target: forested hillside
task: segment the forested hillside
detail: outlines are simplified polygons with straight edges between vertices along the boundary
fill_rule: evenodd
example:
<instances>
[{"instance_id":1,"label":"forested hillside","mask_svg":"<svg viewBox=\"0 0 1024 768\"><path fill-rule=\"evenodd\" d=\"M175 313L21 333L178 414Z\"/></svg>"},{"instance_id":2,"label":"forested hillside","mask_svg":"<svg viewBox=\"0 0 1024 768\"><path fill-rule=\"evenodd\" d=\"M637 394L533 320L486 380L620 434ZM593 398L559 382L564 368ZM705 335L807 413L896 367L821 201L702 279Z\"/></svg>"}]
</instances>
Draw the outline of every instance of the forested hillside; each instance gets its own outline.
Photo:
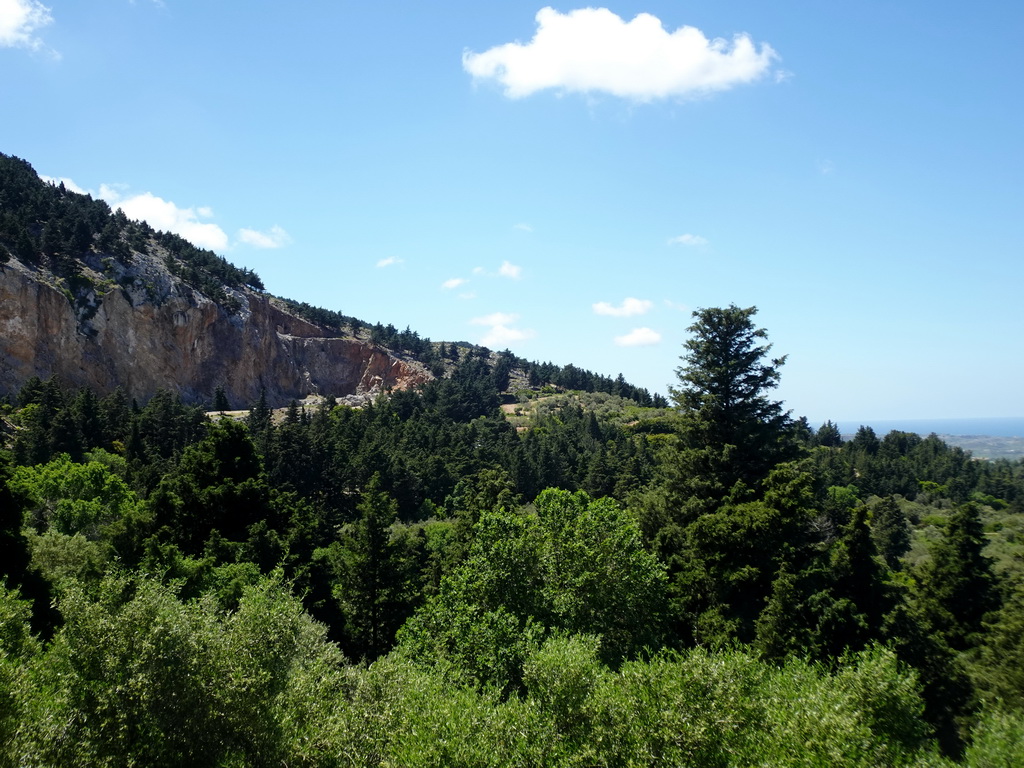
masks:
<instances>
[{"instance_id":1,"label":"forested hillside","mask_svg":"<svg viewBox=\"0 0 1024 768\"><path fill-rule=\"evenodd\" d=\"M436 343L409 328L399 331L392 323L370 323L336 311L269 295L255 271L236 267L213 252L193 246L178 235L155 230L143 221L130 221L120 209L113 212L105 202L42 180L25 160L0 154L0 302L0 394L13 394L30 378L58 375L105 395L119 386L146 402L158 388L168 388L192 403L211 402L219 389L237 406L248 406L262 395L278 406L311 394L360 397L416 385L432 377L449 376L466 355L488 360L500 390L511 380L627 397L643 405L666 405L664 398L627 382L621 374L614 378L569 365L533 362L466 343Z\"/></svg>"},{"instance_id":2,"label":"forested hillside","mask_svg":"<svg viewBox=\"0 0 1024 768\"><path fill-rule=\"evenodd\" d=\"M1024 765L1024 461L980 461L936 438L901 432L878 435L866 424L847 442L830 421L814 429L771 396L785 370L750 308L708 308L694 312L669 403L618 379L374 326L292 302L310 321L424 358L437 377L414 389L385 392L357 407L329 397L273 411L264 397L248 403L188 402L165 390L146 398L68 387L57 378L30 378L0 406L0 766L480 766L925 766ZM259 277L112 214L103 204L37 180L21 161L0 158L16 171L3 189L0 240L10 259L50 271L71 291L81 258L161 243L198 291L260 290ZM240 420L220 413L230 406L246 409Z\"/></svg>"},{"instance_id":3,"label":"forested hillside","mask_svg":"<svg viewBox=\"0 0 1024 768\"><path fill-rule=\"evenodd\" d=\"M698 311L673 393L675 408L649 411L609 395L559 396L525 389L514 426L499 409L499 385L486 361L468 355L451 376L356 409L325 401L312 410L294 406L278 418L258 403L243 423L214 417L163 392L141 406L121 396L65 391L57 380L29 382L5 409L3 650L0 689L4 765L864 765L1017 764L1021 758L1024 464L978 461L936 439L895 432L879 438L868 426L846 443L831 422L813 430L769 397L782 372L749 308Z\"/></svg>"}]
</instances>

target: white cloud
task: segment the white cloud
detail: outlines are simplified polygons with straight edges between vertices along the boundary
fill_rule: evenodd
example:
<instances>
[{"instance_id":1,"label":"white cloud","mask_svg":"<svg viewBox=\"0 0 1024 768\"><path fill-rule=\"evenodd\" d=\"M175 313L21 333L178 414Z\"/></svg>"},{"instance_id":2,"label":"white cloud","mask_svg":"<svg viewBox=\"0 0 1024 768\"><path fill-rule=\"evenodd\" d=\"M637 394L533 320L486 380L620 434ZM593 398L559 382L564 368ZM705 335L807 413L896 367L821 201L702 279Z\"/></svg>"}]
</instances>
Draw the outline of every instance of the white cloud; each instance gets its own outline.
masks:
<instances>
[{"instance_id":1,"label":"white cloud","mask_svg":"<svg viewBox=\"0 0 1024 768\"><path fill-rule=\"evenodd\" d=\"M476 293L472 291L461 293L457 297L463 300L471 300L477 297Z\"/></svg>"},{"instance_id":2,"label":"white cloud","mask_svg":"<svg viewBox=\"0 0 1024 768\"><path fill-rule=\"evenodd\" d=\"M403 260L397 257L388 257L378 261L375 267L382 268L403 263Z\"/></svg>"},{"instance_id":3,"label":"white cloud","mask_svg":"<svg viewBox=\"0 0 1024 768\"><path fill-rule=\"evenodd\" d=\"M660 334L650 328L644 327L633 329L630 333L624 335L615 337L614 342L617 346L629 347L638 346L647 346L656 344L660 342L662 338Z\"/></svg>"},{"instance_id":4,"label":"white cloud","mask_svg":"<svg viewBox=\"0 0 1024 768\"><path fill-rule=\"evenodd\" d=\"M628 23L606 8L577 9L563 14L547 6L536 14L537 30L530 43L509 42L481 53L463 52L463 69L477 80L497 80L508 98L521 98L545 89L583 93L602 92L641 102L709 93L756 80L768 73L777 53L767 44L755 45L747 34L737 34L730 42L718 37L710 41L698 28L685 26L668 33L657 17L643 12Z\"/></svg>"},{"instance_id":5,"label":"white cloud","mask_svg":"<svg viewBox=\"0 0 1024 768\"><path fill-rule=\"evenodd\" d=\"M528 233L532 233L534 231L532 226L526 223L518 223L514 225L514 228Z\"/></svg>"},{"instance_id":6,"label":"white cloud","mask_svg":"<svg viewBox=\"0 0 1024 768\"><path fill-rule=\"evenodd\" d=\"M35 36L36 31L53 22L50 9L36 0L0 0L0 47L21 47L37 50L43 47L42 40Z\"/></svg>"},{"instance_id":7,"label":"white cloud","mask_svg":"<svg viewBox=\"0 0 1024 768\"><path fill-rule=\"evenodd\" d=\"M481 345L489 348L498 349L505 348L516 342L524 341L534 337L535 333L531 330L523 330L502 325L495 325L479 340Z\"/></svg>"},{"instance_id":8,"label":"white cloud","mask_svg":"<svg viewBox=\"0 0 1024 768\"><path fill-rule=\"evenodd\" d=\"M513 264L506 260L500 266L496 272L489 272L482 266L473 267L472 274L477 276L502 277L513 279L518 279L521 277L522 267Z\"/></svg>"},{"instance_id":9,"label":"white cloud","mask_svg":"<svg viewBox=\"0 0 1024 768\"><path fill-rule=\"evenodd\" d=\"M72 180L66 177L51 177L41 174L40 175L40 179L48 183L55 185L63 184L67 190L80 194L89 194L86 190L80 187ZM0 4L1 6L5 0L0 0Z\"/></svg>"},{"instance_id":10,"label":"white cloud","mask_svg":"<svg viewBox=\"0 0 1024 768\"><path fill-rule=\"evenodd\" d=\"M283 228L275 225L267 233L245 228L239 230L238 236L240 241L259 248L268 249L280 248L291 243L291 238ZM197 212L200 216L209 217L213 213L207 208L200 208Z\"/></svg>"},{"instance_id":11,"label":"white cloud","mask_svg":"<svg viewBox=\"0 0 1024 768\"><path fill-rule=\"evenodd\" d=\"M456 288L468 282L465 278L452 278L443 282L441 286L443 289L448 290Z\"/></svg>"},{"instance_id":12,"label":"white cloud","mask_svg":"<svg viewBox=\"0 0 1024 768\"><path fill-rule=\"evenodd\" d=\"M630 297L625 299L618 307L606 302L599 302L592 305L593 310L596 314L617 317L627 317L644 314L652 308L653 302Z\"/></svg>"},{"instance_id":13,"label":"white cloud","mask_svg":"<svg viewBox=\"0 0 1024 768\"><path fill-rule=\"evenodd\" d=\"M514 265L507 261L504 261L499 269L498 274L501 276L513 279L518 279L521 274L521 266Z\"/></svg>"},{"instance_id":14,"label":"white cloud","mask_svg":"<svg viewBox=\"0 0 1024 768\"><path fill-rule=\"evenodd\" d=\"M222 252L230 247L229 238L222 228L211 222L201 220L214 218L214 210L208 206L182 208L149 192L130 194L126 184L100 184L99 193L79 187L71 178L40 175L41 180L57 185L63 183L68 190L106 201L114 209L121 209L129 219L145 221L155 229L176 233L197 246ZM238 231L237 242L268 249L284 247L292 242L290 235L281 227L276 225L265 231L243 228ZM388 263L401 263L401 259L393 259ZM0 0L1 7L6 0ZM377 266L387 266L379 262Z\"/></svg>"},{"instance_id":15,"label":"white cloud","mask_svg":"<svg viewBox=\"0 0 1024 768\"><path fill-rule=\"evenodd\" d=\"M490 326L479 342L481 345L492 348L504 348L514 343L532 338L537 334L532 330L515 328L511 326L520 318L516 314L498 312L472 319L470 323L475 325Z\"/></svg>"},{"instance_id":16,"label":"white cloud","mask_svg":"<svg viewBox=\"0 0 1024 768\"><path fill-rule=\"evenodd\" d=\"M508 325L517 321L520 317L515 314L497 312L484 316L471 319L470 324L477 325L493 326L504 325Z\"/></svg>"},{"instance_id":17,"label":"white cloud","mask_svg":"<svg viewBox=\"0 0 1024 768\"><path fill-rule=\"evenodd\" d=\"M672 238L668 241L670 245L676 245L691 246L693 247L707 245L709 241L701 236L687 233Z\"/></svg>"},{"instance_id":18,"label":"white cloud","mask_svg":"<svg viewBox=\"0 0 1024 768\"><path fill-rule=\"evenodd\" d=\"M119 189L103 184L100 189L100 196L114 208L120 208L129 219L144 220L155 229L171 232L179 235L197 246L217 251L226 249L228 245L228 236L219 226L210 222L202 222L199 218L211 218L213 213L209 207L191 208L182 208L149 192L122 197Z\"/></svg>"}]
</instances>

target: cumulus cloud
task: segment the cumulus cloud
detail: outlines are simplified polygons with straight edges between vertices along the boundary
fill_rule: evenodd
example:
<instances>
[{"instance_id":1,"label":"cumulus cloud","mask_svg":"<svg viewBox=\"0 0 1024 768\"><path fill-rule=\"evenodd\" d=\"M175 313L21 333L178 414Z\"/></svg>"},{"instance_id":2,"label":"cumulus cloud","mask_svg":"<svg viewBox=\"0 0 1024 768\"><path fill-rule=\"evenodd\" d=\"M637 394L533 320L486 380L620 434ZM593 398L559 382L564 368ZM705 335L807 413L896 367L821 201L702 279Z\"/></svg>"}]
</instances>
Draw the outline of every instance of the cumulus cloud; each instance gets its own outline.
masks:
<instances>
[{"instance_id":1,"label":"cumulus cloud","mask_svg":"<svg viewBox=\"0 0 1024 768\"><path fill-rule=\"evenodd\" d=\"M464 278L452 278L447 280L442 283L441 287L446 290L450 290L458 287L466 283L468 281Z\"/></svg>"},{"instance_id":2,"label":"cumulus cloud","mask_svg":"<svg viewBox=\"0 0 1024 768\"><path fill-rule=\"evenodd\" d=\"M488 326L488 330L479 341L481 345L492 348L504 348L514 343L530 339L536 335L533 330L523 329L512 327L513 323L517 322L520 317L516 314L498 312L480 317L474 318L469 322L475 325Z\"/></svg>"},{"instance_id":3,"label":"cumulus cloud","mask_svg":"<svg viewBox=\"0 0 1024 768\"><path fill-rule=\"evenodd\" d=\"M378 261L375 267L382 268L403 263L403 260L397 257L388 257Z\"/></svg>"},{"instance_id":4,"label":"cumulus cloud","mask_svg":"<svg viewBox=\"0 0 1024 768\"><path fill-rule=\"evenodd\" d=\"M618 307L606 302L599 302L592 305L593 310L596 314L617 317L627 317L644 314L652 308L653 302L645 300L627 297Z\"/></svg>"},{"instance_id":5,"label":"cumulus cloud","mask_svg":"<svg viewBox=\"0 0 1024 768\"><path fill-rule=\"evenodd\" d=\"M668 241L670 245L680 245L693 247L707 245L709 241L704 237L693 234L687 233L672 238Z\"/></svg>"},{"instance_id":6,"label":"cumulus cloud","mask_svg":"<svg viewBox=\"0 0 1024 768\"><path fill-rule=\"evenodd\" d=\"M241 242L263 249L274 249L283 247L291 242L291 238L283 228L275 225L267 232L243 228L239 230L238 237ZM200 208L197 212L202 216L207 217L213 214L211 210Z\"/></svg>"},{"instance_id":7,"label":"cumulus cloud","mask_svg":"<svg viewBox=\"0 0 1024 768\"><path fill-rule=\"evenodd\" d=\"M647 346L656 344L660 342L662 337L658 332L646 327L641 327L632 330L630 333L620 336L615 337L614 341L617 346L629 347L638 346Z\"/></svg>"},{"instance_id":8,"label":"cumulus cloud","mask_svg":"<svg viewBox=\"0 0 1024 768\"><path fill-rule=\"evenodd\" d=\"M213 223L199 220L211 218L214 212L208 207L190 208L182 208L149 192L124 197L118 188L106 185L101 185L99 196L114 208L120 208L129 219L144 220L155 229L171 232L179 235L197 246L217 251L226 249L228 245L228 236L219 226Z\"/></svg>"},{"instance_id":9,"label":"cumulus cloud","mask_svg":"<svg viewBox=\"0 0 1024 768\"><path fill-rule=\"evenodd\" d=\"M0 47L23 47L32 50L37 50L43 47L42 40L36 36L36 32L54 21L50 9L36 0L0 0Z\"/></svg>"},{"instance_id":10,"label":"cumulus cloud","mask_svg":"<svg viewBox=\"0 0 1024 768\"><path fill-rule=\"evenodd\" d=\"M514 265L507 261L504 261L498 270L498 274L503 277L514 279L518 279L521 274L521 266Z\"/></svg>"},{"instance_id":11,"label":"cumulus cloud","mask_svg":"<svg viewBox=\"0 0 1024 768\"><path fill-rule=\"evenodd\" d=\"M530 43L509 42L480 53L464 51L462 68L476 80L493 80L501 83L508 98L521 98L546 89L584 93L606 93L640 102L673 97L687 97L719 91L766 76L778 55L766 42L758 47L747 34L738 34L730 41L720 38L710 40L698 29L687 25L669 33L657 17L643 12L627 22L606 8L584 8L561 13L548 6L536 14L537 29Z\"/></svg>"}]
</instances>

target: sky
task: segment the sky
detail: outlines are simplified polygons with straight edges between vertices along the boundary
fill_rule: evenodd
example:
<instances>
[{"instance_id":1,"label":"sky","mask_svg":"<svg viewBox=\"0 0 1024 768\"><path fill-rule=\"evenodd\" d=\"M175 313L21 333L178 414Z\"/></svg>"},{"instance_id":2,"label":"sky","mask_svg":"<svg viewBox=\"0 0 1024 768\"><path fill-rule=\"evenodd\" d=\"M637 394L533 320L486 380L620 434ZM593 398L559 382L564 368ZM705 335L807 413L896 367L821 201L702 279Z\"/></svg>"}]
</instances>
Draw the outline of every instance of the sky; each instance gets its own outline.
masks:
<instances>
[{"instance_id":1,"label":"sky","mask_svg":"<svg viewBox=\"0 0 1024 768\"><path fill-rule=\"evenodd\" d=\"M546 6L539 2L420 2L125 0L0 0L0 152L27 159L40 174L74 186L259 273L270 292L440 340L474 342L534 360L576 365L666 394L675 377L694 309L753 305L777 355L788 355L776 397L809 421L1024 416L1024 4L986 0L969 5L938 0L748 0L616 2Z\"/></svg>"}]
</instances>

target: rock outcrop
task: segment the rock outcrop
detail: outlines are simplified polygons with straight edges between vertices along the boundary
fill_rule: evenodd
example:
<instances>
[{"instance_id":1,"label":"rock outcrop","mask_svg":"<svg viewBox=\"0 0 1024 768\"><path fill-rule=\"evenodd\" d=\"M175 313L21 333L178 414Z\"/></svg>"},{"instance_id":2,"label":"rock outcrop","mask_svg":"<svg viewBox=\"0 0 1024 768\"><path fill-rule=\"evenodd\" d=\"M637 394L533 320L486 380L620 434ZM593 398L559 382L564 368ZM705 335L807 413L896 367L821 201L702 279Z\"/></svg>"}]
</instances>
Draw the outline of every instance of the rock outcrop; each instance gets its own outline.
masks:
<instances>
[{"instance_id":1,"label":"rock outcrop","mask_svg":"<svg viewBox=\"0 0 1024 768\"><path fill-rule=\"evenodd\" d=\"M282 303L258 291L228 289L229 301L218 303L171 275L158 256L136 253L128 265L94 254L75 278L66 281L13 259L0 267L0 393L14 393L32 376L56 376L71 387L88 386L101 395L120 386L142 403L158 389L172 390L191 402L210 402L217 387L221 387L235 406L253 403L264 389L270 405L280 406L312 394L342 396L418 386L432 377L423 365L361 339L344 337L290 314Z\"/></svg>"}]
</instances>

